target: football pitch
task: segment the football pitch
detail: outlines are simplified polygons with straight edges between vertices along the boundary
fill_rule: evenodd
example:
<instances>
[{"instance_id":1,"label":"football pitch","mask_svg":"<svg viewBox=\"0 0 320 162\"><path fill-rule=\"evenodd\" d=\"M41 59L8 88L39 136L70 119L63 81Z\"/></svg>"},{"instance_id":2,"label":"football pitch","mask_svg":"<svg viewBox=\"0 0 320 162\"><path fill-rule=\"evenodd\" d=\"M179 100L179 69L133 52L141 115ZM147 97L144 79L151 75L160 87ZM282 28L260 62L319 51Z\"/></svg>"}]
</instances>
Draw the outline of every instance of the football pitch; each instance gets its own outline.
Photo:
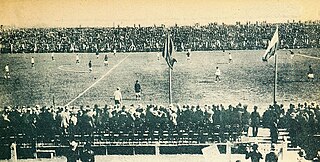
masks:
<instances>
[{"instance_id":1,"label":"football pitch","mask_svg":"<svg viewBox=\"0 0 320 162\"><path fill-rule=\"evenodd\" d=\"M109 60L109 66L104 66L103 61L105 53L101 53L98 59L95 54L79 54L81 64L76 64L76 53L54 53L55 62L51 60L51 53L19 54L0 54L0 63L3 75L5 65L9 63L11 79L5 79L1 74L0 83L0 102L1 108L7 105L32 106L36 105L47 106L55 105L60 106L68 105L73 106L88 105L92 106L96 104L100 106L113 105L113 94L117 86L121 88L124 105L153 104L168 105L169 70L164 58L157 59L158 53L144 53L118 53L114 55L108 52ZM242 51L221 51L191 52L191 60L186 60L186 52L177 52L173 54L177 61L172 72L172 92L174 104L209 105L223 104L226 108L229 104L235 105L239 103L248 104L250 109L255 105L265 110L273 101L274 57L267 62L262 62L261 58L264 53L264 50L244 50ZM278 78L277 101L286 105L290 103L320 102L320 85L319 78L320 58L319 49L299 49L294 51L295 55L292 59L288 50L277 50L278 60ZM140 83L142 88L142 100L135 101L134 84L137 79ZM306 79L309 65L313 67L315 75L315 79L312 83ZM217 66L221 69L221 82L215 82L215 70ZM89 74L88 61L92 59L93 71ZM35 68L31 67L31 56L35 57ZM233 59L232 63L228 63L228 53L231 53Z\"/></svg>"}]
</instances>

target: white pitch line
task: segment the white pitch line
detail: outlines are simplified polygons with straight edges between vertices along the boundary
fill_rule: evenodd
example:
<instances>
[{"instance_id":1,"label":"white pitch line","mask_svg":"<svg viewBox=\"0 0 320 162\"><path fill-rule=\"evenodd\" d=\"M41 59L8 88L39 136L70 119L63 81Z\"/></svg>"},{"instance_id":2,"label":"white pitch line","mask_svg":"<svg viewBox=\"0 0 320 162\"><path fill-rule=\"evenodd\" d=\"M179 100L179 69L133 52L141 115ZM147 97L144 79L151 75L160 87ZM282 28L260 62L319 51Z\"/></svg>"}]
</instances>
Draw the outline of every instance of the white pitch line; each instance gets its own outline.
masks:
<instances>
[{"instance_id":1,"label":"white pitch line","mask_svg":"<svg viewBox=\"0 0 320 162\"><path fill-rule=\"evenodd\" d=\"M89 71L79 71L66 69L61 68L65 66L63 65L62 65L57 68L63 71L72 72L85 73L89 73Z\"/></svg>"},{"instance_id":2,"label":"white pitch line","mask_svg":"<svg viewBox=\"0 0 320 162\"><path fill-rule=\"evenodd\" d=\"M128 56L129 58L129 55L127 56L123 59L117 64L114 66L107 72L102 76L95 82L86 89L75 98L65 105L66 106L68 106L73 102L79 98L90 89L96 84L100 81L106 76L109 74L110 74L110 72L123 62Z\"/></svg>"},{"instance_id":3,"label":"white pitch line","mask_svg":"<svg viewBox=\"0 0 320 162\"><path fill-rule=\"evenodd\" d=\"M295 54L293 55L298 55L304 57L316 59L320 59L319 57L310 56L302 54Z\"/></svg>"}]
</instances>

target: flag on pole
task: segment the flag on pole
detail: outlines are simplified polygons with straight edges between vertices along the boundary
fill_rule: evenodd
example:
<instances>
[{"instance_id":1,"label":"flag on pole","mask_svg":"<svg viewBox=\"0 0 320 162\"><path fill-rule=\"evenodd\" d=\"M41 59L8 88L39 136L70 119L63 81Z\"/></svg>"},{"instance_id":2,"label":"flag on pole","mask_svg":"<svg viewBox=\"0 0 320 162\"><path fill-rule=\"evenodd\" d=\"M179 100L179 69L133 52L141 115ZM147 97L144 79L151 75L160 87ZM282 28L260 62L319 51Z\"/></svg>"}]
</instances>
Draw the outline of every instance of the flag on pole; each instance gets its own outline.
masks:
<instances>
[{"instance_id":1,"label":"flag on pole","mask_svg":"<svg viewBox=\"0 0 320 162\"><path fill-rule=\"evenodd\" d=\"M168 65L172 70L173 68L173 66L175 62L177 62L175 58L172 57L172 55L174 47L172 39L170 38L170 34L167 34L167 38L165 40L164 46L163 48L162 55L165 59Z\"/></svg>"},{"instance_id":2,"label":"flag on pole","mask_svg":"<svg viewBox=\"0 0 320 162\"><path fill-rule=\"evenodd\" d=\"M264 61L266 61L275 54L275 52L277 49L279 45L279 40L278 29L278 25L276 29L276 30L267 48L263 58L261 59Z\"/></svg>"}]
</instances>

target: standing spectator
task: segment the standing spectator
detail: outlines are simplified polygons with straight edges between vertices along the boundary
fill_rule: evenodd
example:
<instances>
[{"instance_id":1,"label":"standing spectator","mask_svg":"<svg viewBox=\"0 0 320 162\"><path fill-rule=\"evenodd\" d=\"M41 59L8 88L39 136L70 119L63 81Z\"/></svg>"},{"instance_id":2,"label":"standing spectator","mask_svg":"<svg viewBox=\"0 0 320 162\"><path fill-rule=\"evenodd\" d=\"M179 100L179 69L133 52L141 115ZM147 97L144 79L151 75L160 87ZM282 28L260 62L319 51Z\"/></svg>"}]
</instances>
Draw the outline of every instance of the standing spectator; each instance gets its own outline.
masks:
<instances>
[{"instance_id":1,"label":"standing spectator","mask_svg":"<svg viewBox=\"0 0 320 162\"><path fill-rule=\"evenodd\" d=\"M244 131L246 136L248 136L248 132L250 124L250 114L247 110L247 105L242 106L244 107L244 110L242 115L241 120L243 131Z\"/></svg>"},{"instance_id":2,"label":"standing spectator","mask_svg":"<svg viewBox=\"0 0 320 162\"><path fill-rule=\"evenodd\" d=\"M216 78L215 82L219 81L220 83L221 79L220 78L221 72L219 68L220 67L216 67L216 73L215 71Z\"/></svg>"},{"instance_id":3,"label":"standing spectator","mask_svg":"<svg viewBox=\"0 0 320 162\"><path fill-rule=\"evenodd\" d=\"M138 80L136 80L136 82L134 86L136 98L136 100L141 100L141 86Z\"/></svg>"},{"instance_id":4,"label":"standing spectator","mask_svg":"<svg viewBox=\"0 0 320 162\"><path fill-rule=\"evenodd\" d=\"M77 161L79 158L79 154L78 150L77 146L78 148L78 143L74 141L73 140L70 144L70 149L67 153L66 158L67 156L67 162L77 162Z\"/></svg>"},{"instance_id":5,"label":"standing spectator","mask_svg":"<svg viewBox=\"0 0 320 162\"><path fill-rule=\"evenodd\" d=\"M60 126L62 129L64 134L67 134L68 133L67 130L69 126L70 116L70 114L67 108L65 108L65 110L61 112L60 117L61 117L61 121Z\"/></svg>"},{"instance_id":6,"label":"standing spectator","mask_svg":"<svg viewBox=\"0 0 320 162\"><path fill-rule=\"evenodd\" d=\"M314 79L314 73L311 65L309 65L309 70L307 74L308 80L309 80L313 81Z\"/></svg>"},{"instance_id":7,"label":"standing spectator","mask_svg":"<svg viewBox=\"0 0 320 162\"><path fill-rule=\"evenodd\" d=\"M254 105L254 110L251 114L250 117L251 121L252 133L253 137L256 137L258 133L258 128L260 124L260 115L257 111L257 108L259 107L255 106Z\"/></svg>"},{"instance_id":8,"label":"standing spectator","mask_svg":"<svg viewBox=\"0 0 320 162\"><path fill-rule=\"evenodd\" d=\"M258 150L258 146L257 144L253 144L252 149L252 151L246 153L245 158L246 159L247 159L251 158L251 162L259 162L261 158L262 159L263 159L262 155Z\"/></svg>"},{"instance_id":9,"label":"standing spectator","mask_svg":"<svg viewBox=\"0 0 320 162\"><path fill-rule=\"evenodd\" d=\"M80 155L80 160L83 162L93 162L95 161L94 157L94 153L91 147L91 144L90 143L86 143L84 146L84 147Z\"/></svg>"},{"instance_id":10,"label":"standing spectator","mask_svg":"<svg viewBox=\"0 0 320 162\"><path fill-rule=\"evenodd\" d=\"M318 150L317 153L316 157L313 159L313 162L320 162L320 150Z\"/></svg>"},{"instance_id":11,"label":"standing spectator","mask_svg":"<svg viewBox=\"0 0 320 162\"><path fill-rule=\"evenodd\" d=\"M32 67L34 67L35 61L34 62L34 57L32 57L31 60Z\"/></svg>"},{"instance_id":12,"label":"standing spectator","mask_svg":"<svg viewBox=\"0 0 320 162\"><path fill-rule=\"evenodd\" d=\"M5 79L10 79L9 65L10 64L6 64L5 69L5 76L4 74Z\"/></svg>"},{"instance_id":13,"label":"standing spectator","mask_svg":"<svg viewBox=\"0 0 320 162\"><path fill-rule=\"evenodd\" d=\"M278 125L276 121L273 121L270 126L270 132L271 142L273 143L277 143L278 139L278 133L279 135L278 130Z\"/></svg>"},{"instance_id":14,"label":"standing spectator","mask_svg":"<svg viewBox=\"0 0 320 162\"><path fill-rule=\"evenodd\" d=\"M117 89L114 93L114 96L115 106L120 107L121 105L122 99L122 95L120 89L120 87L117 87Z\"/></svg>"},{"instance_id":15,"label":"standing spectator","mask_svg":"<svg viewBox=\"0 0 320 162\"><path fill-rule=\"evenodd\" d=\"M88 64L89 68L89 72L92 72L93 68L92 70L92 64L91 59Z\"/></svg>"},{"instance_id":16,"label":"standing spectator","mask_svg":"<svg viewBox=\"0 0 320 162\"><path fill-rule=\"evenodd\" d=\"M278 162L278 155L276 155L275 150L275 149L274 145L271 145L271 151L270 149L271 152L267 154L266 153L265 162Z\"/></svg>"}]
</instances>

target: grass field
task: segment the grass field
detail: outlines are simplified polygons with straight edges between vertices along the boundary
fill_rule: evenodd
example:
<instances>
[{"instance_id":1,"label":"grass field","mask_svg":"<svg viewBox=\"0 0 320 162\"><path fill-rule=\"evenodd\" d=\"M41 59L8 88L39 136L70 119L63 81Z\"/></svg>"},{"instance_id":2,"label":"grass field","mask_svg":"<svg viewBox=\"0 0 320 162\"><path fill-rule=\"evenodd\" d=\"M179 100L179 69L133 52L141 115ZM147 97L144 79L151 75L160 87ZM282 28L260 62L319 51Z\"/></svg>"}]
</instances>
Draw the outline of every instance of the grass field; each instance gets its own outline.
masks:
<instances>
[{"instance_id":1,"label":"grass field","mask_svg":"<svg viewBox=\"0 0 320 162\"><path fill-rule=\"evenodd\" d=\"M75 54L54 54L55 61L51 61L51 54L0 54L0 61L1 69L3 74L5 64L9 63L11 74L11 80L5 80L2 74L0 81L0 106L11 105L52 105L54 99L56 105L66 105L70 102L70 106L89 105L97 104L101 106L113 103L112 97L116 87L121 87L125 105L135 104L150 104L148 103L168 105L168 68L163 58L157 59L157 53L117 53L116 58L113 54L109 54L109 66L105 67L103 63L104 53L100 54L99 60L94 54L80 54L80 65L75 64ZM268 63L260 61L264 51L213 51L211 52L192 52L190 61L186 60L185 53L175 53L174 56L178 61L175 65L173 72L173 103L210 105L215 104L234 105L240 102L250 106L257 105L264 109L273 102L273 81L274 59L270 59ZM277 98L278 102L283 104L303 102L320 101L319 63L320 49L300 49L293 52L309 56L314 56L315 59L296 54L292 60L287 50L278 50L278 91ZM142 87L142 101L135 101L133 88L135 80L139 80ZM312 65L315 72L315 82L307 82L308 65ZM217 65L222 70L221 82L215 83L215 69ZM93 72L89 74L88 67L89 59L93 64ZM232 53L233 63L228 64L228 52ZM35 56L35 67L31 68L31 56Z\"/></svg>"}]
</instances>

